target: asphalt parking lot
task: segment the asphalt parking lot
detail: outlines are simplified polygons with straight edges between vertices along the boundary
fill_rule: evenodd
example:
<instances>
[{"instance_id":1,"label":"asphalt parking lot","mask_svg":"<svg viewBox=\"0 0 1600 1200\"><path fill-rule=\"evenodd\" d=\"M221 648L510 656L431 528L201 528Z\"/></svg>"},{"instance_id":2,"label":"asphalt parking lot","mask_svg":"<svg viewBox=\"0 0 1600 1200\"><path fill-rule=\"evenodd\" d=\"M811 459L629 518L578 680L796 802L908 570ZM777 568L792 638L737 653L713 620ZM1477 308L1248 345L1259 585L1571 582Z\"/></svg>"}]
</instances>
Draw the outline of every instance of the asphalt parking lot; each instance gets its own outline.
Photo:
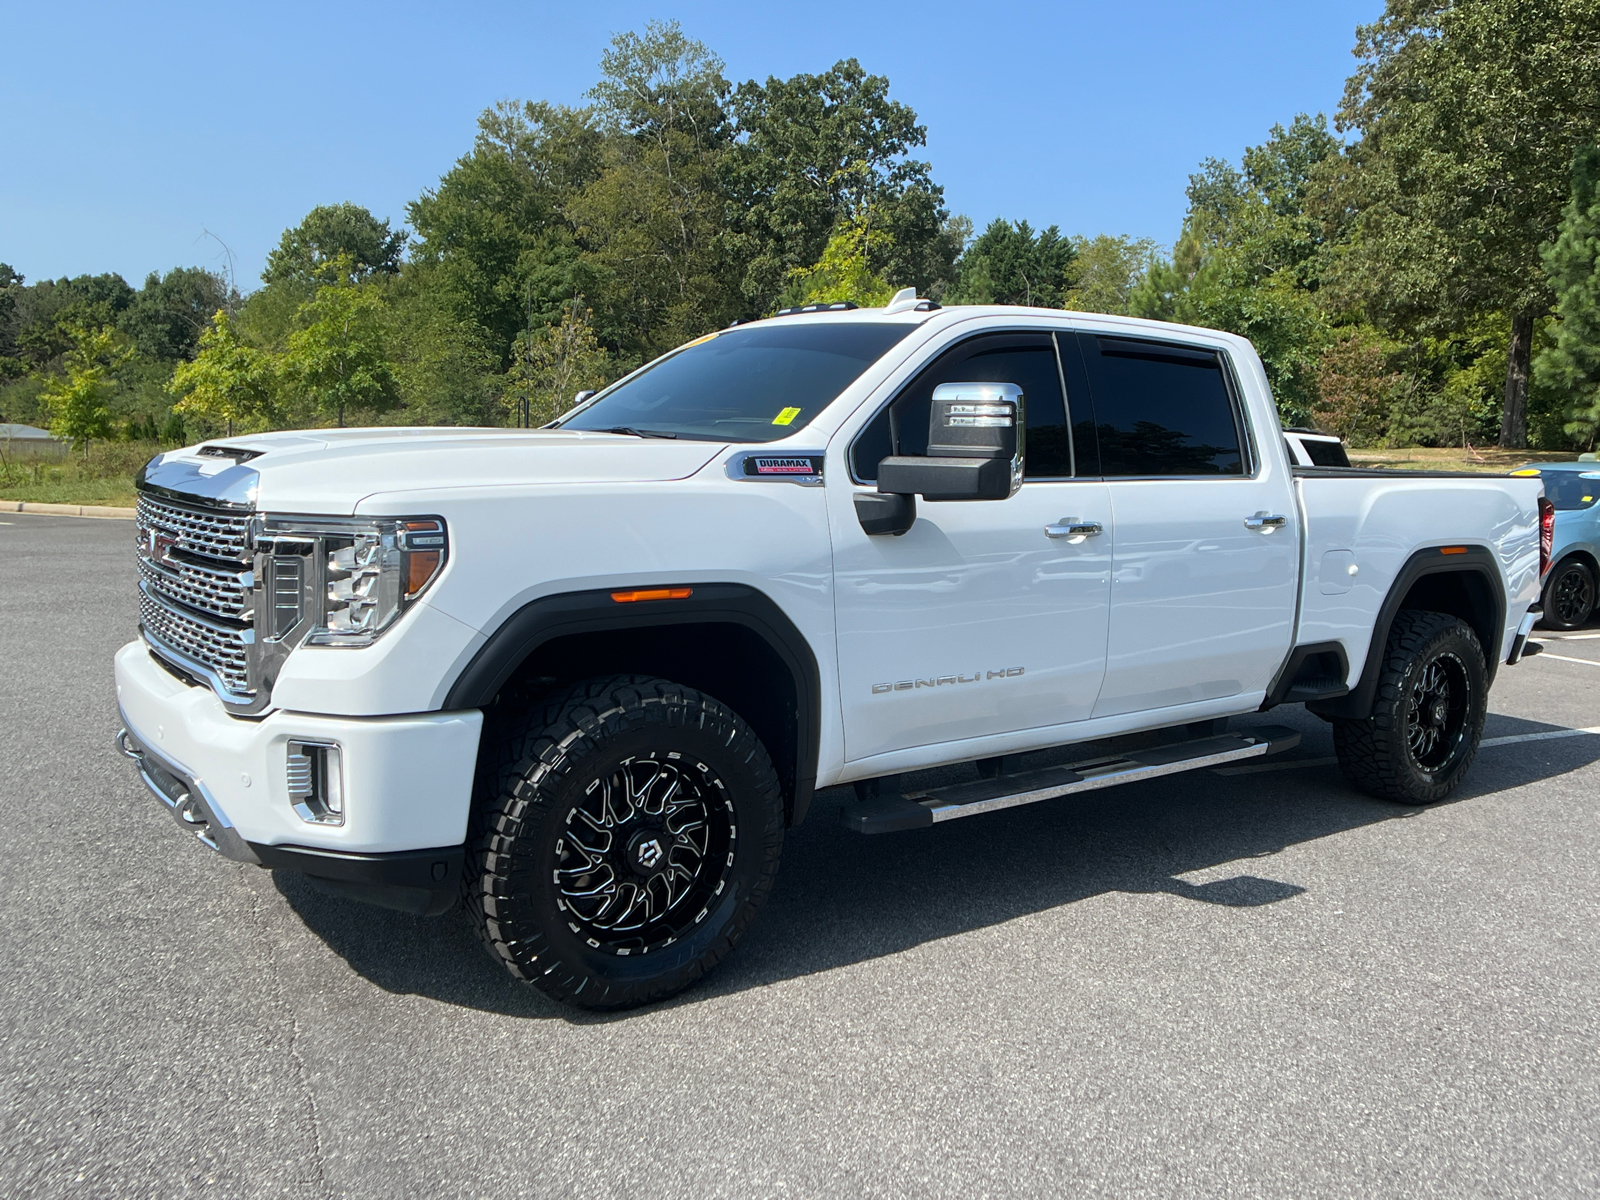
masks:
<instances>
[{"instance_id":1,"label":"asphalt parking lot","mask_svg":"<svg viewBox=\"0 0 1600 1200\"><path fill-rule=\"evenodd\" d=\"M862 839L834 821L843 791L825 792L789 842L774 898L742 948L708 983L665 1005L610 1017L560 1009L508 977L479 948L463 917L418 920L324 896L298 879L228 862L182 834L113 749L112 651L137 633L130 522L8 514L0 521L0 1193L10 1196L531 1197L1067 1196L1579 1196L1600 1194L1600 736L1562 732L1600 726L1600 628L1560 639L1495 682L1485 746L1466 785L1449 803L1419 812L1372 802L1343 785L1323 723L1292 707L1263 718L1304 730L1293 762L1176 777L897 835Z\"/></svg>"}]
</instances>

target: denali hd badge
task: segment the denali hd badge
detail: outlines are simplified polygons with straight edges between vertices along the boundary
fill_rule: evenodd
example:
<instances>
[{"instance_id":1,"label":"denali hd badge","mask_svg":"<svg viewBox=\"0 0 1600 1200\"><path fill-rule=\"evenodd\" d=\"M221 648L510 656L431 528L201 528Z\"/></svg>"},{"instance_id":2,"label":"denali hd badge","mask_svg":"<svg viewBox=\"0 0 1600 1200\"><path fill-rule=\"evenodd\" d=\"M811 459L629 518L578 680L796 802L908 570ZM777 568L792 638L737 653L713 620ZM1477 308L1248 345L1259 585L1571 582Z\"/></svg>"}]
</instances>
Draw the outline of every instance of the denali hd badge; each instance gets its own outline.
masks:
<instances>
[{"instance_id":1,"label":"denali hd badge","mask_svg":"<svg viewBox=\"0 0 1600 1200\"><path fill-rule=\"evenodd\" d=\"M1000 670L976 671L970 675L965 674L920 678L889 683L872 684L873 695L943 686L972 683L989 680L1019 677L1024 674L1025 668L1019 666Z\"/></svg>"}]
</instances>

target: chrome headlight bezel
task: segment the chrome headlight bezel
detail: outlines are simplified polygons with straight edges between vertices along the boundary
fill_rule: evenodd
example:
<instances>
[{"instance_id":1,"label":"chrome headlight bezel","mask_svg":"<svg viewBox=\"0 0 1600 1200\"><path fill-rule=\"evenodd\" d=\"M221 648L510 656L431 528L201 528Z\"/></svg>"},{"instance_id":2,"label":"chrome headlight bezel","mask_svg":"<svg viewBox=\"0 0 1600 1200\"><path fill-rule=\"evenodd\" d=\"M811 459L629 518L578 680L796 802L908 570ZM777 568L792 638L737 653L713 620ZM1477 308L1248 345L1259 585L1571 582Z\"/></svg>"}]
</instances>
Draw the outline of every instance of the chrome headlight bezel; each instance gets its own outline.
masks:
<instances>
[{"instance_id":1,"label":"chrome headlight bezel","mask_svg":"<svg viewBox=\"0 0 1600 1200\"><path fill-rule=\"evenodd\" d=\"M448 557L448 529L439 516L321 517L263 514L255 538L258 642L285 651L301 644L359 649L374 644L427 590L444 570Z\"/></svg>"}]
</instances>

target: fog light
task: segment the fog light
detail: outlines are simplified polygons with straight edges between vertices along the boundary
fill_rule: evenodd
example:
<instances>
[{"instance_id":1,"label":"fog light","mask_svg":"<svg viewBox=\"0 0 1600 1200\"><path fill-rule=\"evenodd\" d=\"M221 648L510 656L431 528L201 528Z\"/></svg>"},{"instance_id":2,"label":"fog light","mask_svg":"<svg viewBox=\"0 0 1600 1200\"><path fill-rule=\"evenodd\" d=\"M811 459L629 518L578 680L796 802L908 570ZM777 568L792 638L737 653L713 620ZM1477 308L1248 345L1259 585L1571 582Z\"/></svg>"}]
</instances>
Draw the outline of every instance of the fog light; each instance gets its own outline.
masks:
<instances>
[{"instance_id":1,"label":"fog light","mask_svg":"<svg viewBox=\"0 0 1600 1200\"><path fill-rule=\"evenodd\" d=\"M338 744L290 740L287 744L286 782L290 801L300 818L309 823L328 825L342 825L344 821L341 754Z\"/></svg>"}]
</instances>

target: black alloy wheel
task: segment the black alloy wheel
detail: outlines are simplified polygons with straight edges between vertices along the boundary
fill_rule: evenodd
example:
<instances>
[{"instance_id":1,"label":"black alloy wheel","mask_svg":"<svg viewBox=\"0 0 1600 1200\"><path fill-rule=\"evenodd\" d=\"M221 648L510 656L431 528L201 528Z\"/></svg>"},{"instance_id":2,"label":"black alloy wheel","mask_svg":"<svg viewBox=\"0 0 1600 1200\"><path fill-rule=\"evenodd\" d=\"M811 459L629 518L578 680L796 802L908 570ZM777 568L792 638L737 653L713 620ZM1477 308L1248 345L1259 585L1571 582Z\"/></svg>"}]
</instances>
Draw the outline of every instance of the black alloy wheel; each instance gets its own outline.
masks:
<instances>
[{"instance_id":1,"label":"black alloy wheel","mask_svg":"<svg viewBox=\"0 0 1600 1200\"><path fill-rule=\"evenodd\" d=\"M1437 772L1459 748L1466 733L1466 725L1471 706L1472 687L1465 665L1455 653L1444 652L1422 664L1411 685L1405 708L1405 731L1407 747L1413 764L1422 772Z\"/></svg>"},{"instance_id":2,"label":"black alloy wheel","mask_svg":"<svg viewBox=\"0 0 1600 1200\"><path fill-rule=\"evenodd\" d=\"M1596 599L1596 583L1593 573L1585 563L1576 558L1568 558L1557 564L1550 573L1545 586L1542 600L1543 614L1542 623L1548 628L1555 630L1569 630L1579 628L1587 623L1594 611Z\"/></svg>"},{"instance_id":3,"label":"black alloy wheel","mask_svg":"<svg viewBox=\"0 0 1600 1200\"><path fill-rule=\"evenodd\" d=\"M641 676L612 676L583 683L527 704L506 696L486 720L463 896L490 953L513 974L559 1001L594 1009L623 1009L668 997L704 976L734 948L769 894L782 850L784 795L764 745L745 721L711 697L669 681Z\"/></svg>"},{"instance_id":4,"label":"black alloy wheel","mask_svg":"<svg viewBox=\"0 0 1600 1200\"><path fill-rule=\"evenodd\" d=\"M1452 614L1403 609L1390 629L1370 717L1333 721L1334 744L1342 772L1353 785L1374 796L1413 806L1444 800L1460 783L1475 757L1486 715L1488 678L1483 650L1472 628Z\"/></svg>"},{"instance_id":5,"label":"black alloy wheel","mask_svg":"<svg viewBox=\"0 0 1600 1200\"><path fill-rule=\"evenodd\" d=\"M647 954L676 942L706 918L711 904L726 888L739 828L725 784L708 765L653 751L622 763L610 775L595 780L564 817L565 834L554 843L552 862L558 906L572 918L577 932L592 948L620 956Z\"/></svg>"}]
</instances>

